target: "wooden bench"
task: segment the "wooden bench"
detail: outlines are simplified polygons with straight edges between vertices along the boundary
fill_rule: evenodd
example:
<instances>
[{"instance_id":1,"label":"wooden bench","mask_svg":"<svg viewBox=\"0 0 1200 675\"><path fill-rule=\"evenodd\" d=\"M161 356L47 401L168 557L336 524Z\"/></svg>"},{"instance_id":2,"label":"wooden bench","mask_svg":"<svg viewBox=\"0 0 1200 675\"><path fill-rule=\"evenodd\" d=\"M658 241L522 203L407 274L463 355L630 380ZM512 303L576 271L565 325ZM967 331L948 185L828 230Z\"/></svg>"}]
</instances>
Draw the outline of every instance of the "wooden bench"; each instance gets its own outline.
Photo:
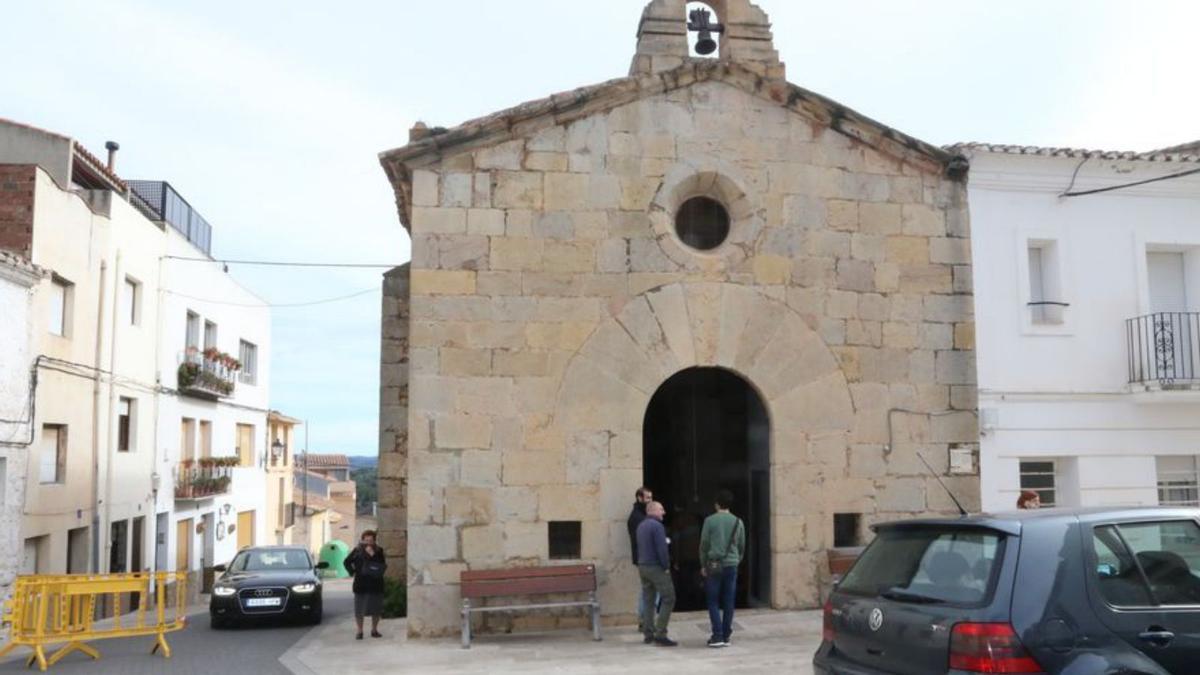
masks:
<instances>
[{"instance_id":1,"label":"wooden bench","mask_svg":"<svg viewBox=\"0 0 1200 675\"><path fill-rule=\"evenodd\" d=\"M568 607L589 607L594 641L601 641L600 616L600 604L596 596L597 583L594 565L518 568L499 570L463 571L460 576L462 600L462 648L469 648L471 640L471 613L480 612L516 611ZM482 601L491 598L522 596L532 596L570 593L588 593L588 599L576 601L483 606Z\"/></svg>"},{"instance_id":2,"label":"wooden bench","mask_svg":"<svg viewBox=\"0 0 1200 675\"><path fill-rule=\"evenodd\" d=\"M828 550L828 562L832 579L835 584L841 580L854 564L858 558L865 549L865 547L854 547L852 548L837 548Z\"/></svg>"}]
</instances>

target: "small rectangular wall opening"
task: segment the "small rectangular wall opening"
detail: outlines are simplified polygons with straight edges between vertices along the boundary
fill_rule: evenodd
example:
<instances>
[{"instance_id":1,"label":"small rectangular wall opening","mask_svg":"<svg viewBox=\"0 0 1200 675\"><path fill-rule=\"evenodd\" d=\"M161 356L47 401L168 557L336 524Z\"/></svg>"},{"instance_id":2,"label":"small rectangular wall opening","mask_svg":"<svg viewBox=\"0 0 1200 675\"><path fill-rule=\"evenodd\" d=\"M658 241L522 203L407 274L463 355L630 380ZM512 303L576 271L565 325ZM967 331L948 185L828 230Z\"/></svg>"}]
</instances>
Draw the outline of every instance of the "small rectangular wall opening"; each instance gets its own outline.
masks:
<instances>
[{"instance_id":1,"label":"small rectangular wall opening","mask_svg":"<svg viewBox=\"0 0 1200 675\"><path fill-rule=\"evenodd\" d=\"M581 521L557 521L548 523L549 551L549 558L553 560L577 560L581 558Z\"/></svg>"},{"instance_id":2,"label":"small rectangular wall opening","mask_svg":"<svg viewBox=\"0 0 1200 675\"><path fill-rule=\"evenodd\" d=\"M834 514L834 548L850 548L862 546L862 538L860 532L861 514L855 513Z\"/></svg>"}]
</instances>

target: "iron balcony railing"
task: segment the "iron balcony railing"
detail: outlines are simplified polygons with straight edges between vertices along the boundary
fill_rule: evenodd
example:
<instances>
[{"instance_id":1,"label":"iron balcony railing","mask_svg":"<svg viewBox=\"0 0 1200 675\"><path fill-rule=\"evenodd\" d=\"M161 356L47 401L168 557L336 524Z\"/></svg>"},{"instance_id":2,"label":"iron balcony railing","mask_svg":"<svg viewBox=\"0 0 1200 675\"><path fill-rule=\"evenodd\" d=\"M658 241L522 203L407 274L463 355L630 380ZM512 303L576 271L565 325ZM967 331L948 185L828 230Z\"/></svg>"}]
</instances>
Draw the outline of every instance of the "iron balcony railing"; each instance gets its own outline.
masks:
<instances>
[{"instance_id":1,"label":"iron balcony railing","mask_svg":"<svg viewBox=\"0 0 1200 675\"><path fill-rule=\"evenodd\" d=\"M1155 385L1162 388L1187 388L1200 387L1200 312L1160 312L1127 320L1127 336L1129 359L1129 380L1131 384Z\"/></svg>"},{"instance_id":2,"label":"iron balcony railing","mask_svg":"<svg viewBox=\"0 0 1200 675\"><path fill-rule=\"evenodd\" d=\"M215 399L232 397L236 388L237 376L240 365L231 357L214 349L200 351L196 348L191 347L183 352L177 372L177 388L182 393L203 398Z\"/></svg>"},{"instance_id":3,"label":"iron balcony railing","mask_svg":"<svg viewBox=\"0 0 1200 675\"><path fill-rule=\"evenodd\" d=\"M195 463L186 461L180 465L176 478L175 491L175 498L181 500L190 500L207 498L228 493L232 482L232 469L230 465L223 463L219 460L201 460Z\"/></svg>"},{"instance_id":4,"label":"iron balcony railing","mask_svg":"<svg viewBox=\"0 0 1200 675\"><path fill-rule=\"evenodd\" d=\"M165 222L182 234L194 245L207 255L211 254L212 227L169 183L162 181L131 180L127 182L130 188L131 202L151 220Z\"/></svg>"}]
</instances>

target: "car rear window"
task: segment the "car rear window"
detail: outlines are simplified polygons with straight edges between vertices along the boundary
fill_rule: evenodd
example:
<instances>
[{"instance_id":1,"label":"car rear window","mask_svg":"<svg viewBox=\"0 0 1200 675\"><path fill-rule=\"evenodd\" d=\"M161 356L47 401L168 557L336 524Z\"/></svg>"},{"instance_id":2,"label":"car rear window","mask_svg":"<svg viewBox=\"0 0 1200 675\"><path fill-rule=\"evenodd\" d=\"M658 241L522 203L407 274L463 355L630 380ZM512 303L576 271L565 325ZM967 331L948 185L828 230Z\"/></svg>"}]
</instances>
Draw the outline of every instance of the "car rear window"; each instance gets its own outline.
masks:
<instances>
[{"instance_id":1,"label":"car rear window","mask_svg":"<svg viewBox=\"0 0 1200 675\"><path fill-rule=\"evenodd\" d=\"M967 605L986 603L990 598L993 577L1003 554L1003 535L986 530L933 528L897 528L882 530L838 587L838 591L857 595L883 596L902 601L925 601Z\"/></svg>"}]
</instances>

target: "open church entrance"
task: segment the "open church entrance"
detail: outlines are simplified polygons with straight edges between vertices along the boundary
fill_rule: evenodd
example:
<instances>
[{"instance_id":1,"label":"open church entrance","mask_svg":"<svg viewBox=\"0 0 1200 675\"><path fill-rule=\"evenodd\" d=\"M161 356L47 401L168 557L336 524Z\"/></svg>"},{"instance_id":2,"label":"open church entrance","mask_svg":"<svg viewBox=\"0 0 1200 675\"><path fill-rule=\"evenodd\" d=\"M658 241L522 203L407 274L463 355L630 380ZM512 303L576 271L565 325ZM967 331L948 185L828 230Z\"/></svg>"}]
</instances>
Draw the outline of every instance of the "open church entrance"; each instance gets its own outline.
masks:
<instances>
[{"instance_id":1,"label":"open church entrance","mask_svg":"<svg viewBox=\"0 0 1200 675\"><path fill-rule=\"evenodd\" d=\"M769 606L771 575L770 559L769 422L764 404L755 390L744 380L730 371L717 368L693 368L674 375L659 388L648 405L644 422L643 459L645 483L666 509L665 525L671 541L671 558L678 569L673 571L677 595L676 610L689 611L706 608L698 555L701 526L705 517L712 513L715 493L723 487L734 494L733 513L744 520L747 530L747 553L739 569L737 605L741 607Z\"/></svg>"}]
</instances>

